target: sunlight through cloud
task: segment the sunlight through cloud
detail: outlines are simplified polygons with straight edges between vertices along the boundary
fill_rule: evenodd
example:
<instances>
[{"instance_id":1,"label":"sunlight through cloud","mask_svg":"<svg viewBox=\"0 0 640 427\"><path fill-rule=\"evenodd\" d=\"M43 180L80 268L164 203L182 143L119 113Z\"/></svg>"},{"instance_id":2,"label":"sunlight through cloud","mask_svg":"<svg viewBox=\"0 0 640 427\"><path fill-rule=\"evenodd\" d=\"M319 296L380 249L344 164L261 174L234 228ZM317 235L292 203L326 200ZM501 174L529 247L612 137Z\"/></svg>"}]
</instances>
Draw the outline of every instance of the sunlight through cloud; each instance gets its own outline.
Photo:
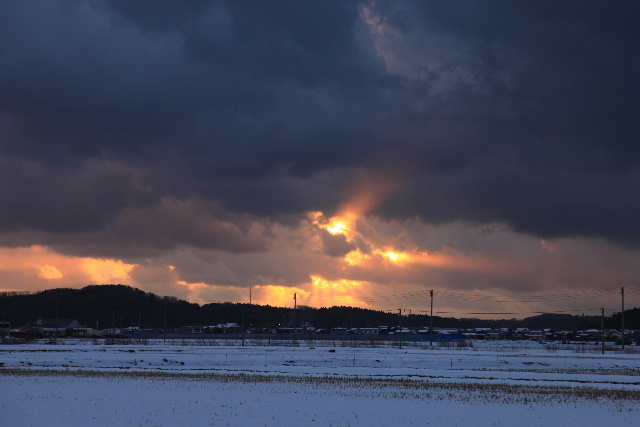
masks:
<instances>
[{"instance_id":1,"label":"sunlight through cloud","mask_svg":"<svg viewBox=\"0 0 640 427\"><path fill-rule=\"evenodd\" d=\"M83 258L81 261L81 266L89 275L91 280L97 283L126 282L130 280L129 274L136 265L134 264L127 264L120 260L106 259Z\"/></svg>"},{"instance_id":2,"label":"sunlight through cloud","mask_svg":"<svg viewBox=\"0 0 640 427\"><path fill-rule=\"evenodd\" d=\"M64 277L64 273L59 270L59 269L52 265L47 264L39 267L39 276L43 278L52 280L55 279L59 279Z\"/></svg>"}]
</instances>

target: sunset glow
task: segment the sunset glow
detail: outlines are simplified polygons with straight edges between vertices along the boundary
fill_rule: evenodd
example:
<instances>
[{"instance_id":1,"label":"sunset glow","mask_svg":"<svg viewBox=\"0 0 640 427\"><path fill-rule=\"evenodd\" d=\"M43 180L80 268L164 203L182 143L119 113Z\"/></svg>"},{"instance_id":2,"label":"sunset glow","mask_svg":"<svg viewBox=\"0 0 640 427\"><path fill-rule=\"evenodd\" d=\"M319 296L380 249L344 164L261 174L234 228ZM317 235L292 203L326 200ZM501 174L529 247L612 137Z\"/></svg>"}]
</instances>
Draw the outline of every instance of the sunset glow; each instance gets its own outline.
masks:
<instances>
[{"instance_id":1,"label":"sunset glow","mask_svg":"<svg viewBox=\"0 0 640 427\"><path fill-rule=\"evenodd\" d=\"M315 306L347 305L357 307L366 307L369 305L358 298L357 294L366 291L362 282L354 280L343 279L335 280L331 280L318 276L311 276L312 294L308 295L309 301L308 305Z\"/></svg>"},{"instance_id":2,"label":"sunset glow","mask_svg":"<svg viewBox=\"0 0 640 427\"><path fill-rule=\"evenodd\" d=\"M179 280L175 282L181 286L185 287L191 291L195 291L200 289L204 289L210 286L205 283L189 283L183 280Z\"/></svg>"},{"instance_id":3,"label":"sunset glow","mask_svg":"<svg viewBox=\"0 0 640 427\"><path fill-rule=\"evenodd\" d=\"M344 261L351 266L360 265L369 260L374 256L379 256L387 261L398 265L412 262L425 263L433 262L434 260L427 259L428 255L425 251L406 252L393 248L388 248L388 242L383 242L383 246L378 244L356 229L356 224L359 218L354 212L350 211L338 217L325 218L322 212L315 212L310 215L315 225L322 229L326 230L334 235L343 234L348 242L354 242L357 237L360 241L365 242L370 249L370 253L366 253L359 249L348 252L344 257Z\"/></svg>"},{"instance_id":4,"label":"sunset glow","mask_svg":"<svg viewBox=\"0 0 640 427\"><path fill-rule=\"evenodd\" d=\"M466 293L480 291L499 300L489 311L502 312L504 303L515 309L523 293L628 288L625 303L634 306L632 287L640 294L640 200L636 196L640 178L637 77L640 65L635 59L640 10L634 2L598 2L575 13L563 13L535 2L501 2L469 12L467 3L398 1L317 2L312 11L296 2L249 2L241 8L233 2L147 2L141 14L137 2L44 0L45 7L28 7L19 1L0 2L3 78L0 148L0 291L29 291L114 283L197 302L222 301L292 306L294 293L302 304L351 304L387 310L414 303L423 306L429 290ZM614 306L614 298L583 305L577 297L569 305L574 309ZM402 304L384 295L410 294ZM549 297L549 309L563 305Z\"/></svg>"},{"instance_id":5,"label":"sunset glow","mask_svg":"<svg viewBox=\"0 0 640 427\"><path fill-rule=\"evenodd\" d=\"M407 262L411 261L411 256L407 253L398 252L390 251L386 251L381 253L382 256L386 259L396 263Z\"/></svg>"},{"instance_id":6,"label":"sunset glow","mask_svg":"<svg viewBox=\"0 0 640 427\"><path fill-rule=\"evenodd\" d=\"M58 269L55 266L48 264L39 267L40 270L39 275L43 278L52 280L57 279L64 277L64 273L63 273Z\"/></svg>"},{"instance_id":7,"label":"sunset glow","mask_svg":"<svg viewBox=\"0 0 640 427\"><path fill-rule=\"evenodd\" d=\"M360 251L355 250L357 251L352 251L345 255L344 259L348 264L352 266L361 264L362 262L371 257L368 255L364 254Z\"/></svg>"},{"instance_id":8,"label":"sunset glow","mask_svg":"<svg viewBox=\"0 0 640 427\"><path fill-rule=\"evenodd\" d=\"M260 285L254 287L256 296L255 299L258 303L267 305L287 307L292 307L294 304L294 293L298 299L303 299L311 293L299 287L292 287L277 285Z\"/></svg>"},{"instance_id":9,"label":"sunset glow","mask_svg":"<svg viewBox=\"0 0 640 427\"><path fill-rule=\"evenodd\" d=\"M284 265L304 267L305 276L286 284L284 277L257 274L251 278L252 286L227 280L234 276L220 276L227 279L219 282L188 275L193 266L180 257L168 259L155 265L141 266L124 260L74 257L58 254L43 246L15 249L6 249L0 252L0 271L11 268L26 272L40 279L42 288L51 287L47 283L55 282L55 286L79 287L91 284L122 283L151 290L160 283L163 287L159 294L171 295L201 304L212 302L238 302L287 307L299 306L322 307L338 305L388 310L399 307L419 310L428 305L428 289L435 288L440 311L444 314L463 312L470 298L484 300L501 291L487 292L480 289L458 296L435 286L450 274L500 281L524 280L520 277L526 273L526 266L513 260L507 262L502 258L483 253L467 253L447 248L429 253L408 239L401 239L402 228L389 228L386 232L376 220L365 216L357 218L351 214L341 217L325 218L321 212L309 213L312 222L303 222L300 236L305 236L299 247L288 254L298 262L286 263L287 258L282 258ZM345 250L332 256L323 255L326 243L321 236L324 231L332 236L345 236L343 242ZM520 310L541 310L540 305L517 304L518 296L501 299L513 302L485 305L485 309L500 312L507 311L507 306L516 307ZM555 251L547 251L547 247L532 239L532 247L544 252L544 257L557 256L575 245L563 246L562 242L554 242ZM211 271L227 274L233 263L233 256L215 265ZM465 309L477 314L477 307ZM255 272L261 273L268 265L264 265ZM484 282L470 282L486 286Z\"/></svg>"},{"instance_id":10,"label":"sunset glow","mask_svg":"<svg viewBox=\"0 0 640 427\"><path fill-rule=\"evenodd\" d=\"M343 215L330 218L325 217L322 212L313 212L308 215L316 226L327 231L333 235L343 234L348 240L351 240L356 233L355 226L357 218L353 213L348 213Z\"/></svg>"},{"instance_id":11,"label":"sunset glow","mask_svg":"<svg viewBox=\"0 0 640 427\"><path fill-rule=\"evenodd\" d=\"M423 263L427 264L426 253L413 254L405 252L377 249L376 249L370 254L366 254L358 250L349 252L344 258L349 265L354 266L362 264L366 261L371 260L373 255L381 257L386 261L398 265L414 262Z\"/></svg>"},{"instance_id":12,"label":"sunset glow","mask_svg":"<svg viewBox=\"0 0 640 427\"><path fill-rule=\"evenodd\" d=\"M314 290L330 290L339 292L344 293L350 292L354 290L354 288L359 288L362 286L360 282L354 280L350 280L342 279L335 281L331 281L326 279L319 276L312 276L311 279Z\"/></svg>"},{"instance_id":13,"label":"sunset glow","mask_svg":"<svg viewBox=\"0 0 640 427\"><path fill-rule=\"evenodd\" d=\"M335 235L338 234L344 234L347 230L347 226L343 221L337 220L330 224L330 225L326 226L326 229L331 233Z\"/></svg>"},{"instance_id":14,"label":"sunset glow","mask_svg":"<svg viewBox=\"0 0 640 427\"><path fill-rule=\"evenodd\" d=\"M120 282L129 280L129 274L136 264L127 264L119 260L86 258L82 258L80 261L82 268L88 273L91 280L97 283L109 283Z\"/></svg>"},{"instance_id":15,"label":"sunset glow","mask_svg":"<svg viewBox=\"0 0 640 427\"><path fill-rule=\"evenodd\" d=\"M9 274L13 277L20 277L31 286L26 286L22 283L12 280L5 280L1 289L11 290L19 287L35 290L51 286L48 282L55 282L55 287L78 287L96 284L128 284L132 283L131 273L136 266L120 260L71 256L59 254L44 246L35 245L30 247L6 249L0 250L0 274Z\"/></svg>"},{"instance_id":16,"label":"sunset glow","mask_svg":"<svg viewBox=\"0 0 640 427\"><path fill-rule=\"evenodd\" d=\"M358 298L357 293L365 291L363 282L345 279L331 280L317 275L312 275L308 283L297 286L267 285L261 285L253 287L253 303L266 304L274 306L292 307L294 303L307 306L316 307L339 305L350 305L358 307L365 307L369 305Z\"/></svg>"}]
</instances>

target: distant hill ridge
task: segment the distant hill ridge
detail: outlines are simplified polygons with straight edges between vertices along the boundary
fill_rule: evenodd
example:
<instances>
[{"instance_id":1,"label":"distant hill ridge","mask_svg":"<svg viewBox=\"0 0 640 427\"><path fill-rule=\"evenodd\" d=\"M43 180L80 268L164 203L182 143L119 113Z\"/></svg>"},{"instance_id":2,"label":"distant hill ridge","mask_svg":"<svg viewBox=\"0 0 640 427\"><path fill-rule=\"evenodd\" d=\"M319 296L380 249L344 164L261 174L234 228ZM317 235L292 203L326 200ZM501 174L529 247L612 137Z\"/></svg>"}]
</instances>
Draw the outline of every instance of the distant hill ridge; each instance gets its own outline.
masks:
<instances>
[{"instance_id":1,"label":"distant hill ridge","mask_svg":"<svg viewBox=\"0 0 640 427\"><path fill-rule=\"evenodd\" d=\"M0 292L0 311L5 319L13 325L35 324L37 318L58 319L75 319L85 326L98 328L139 326L146 328L179 327L187 325L213 325L232 322L256 327L293 326L294 320L296 326L312 325L318 328L396 326L399 314L361 308L338 306L323 308L299 307L295 314L293 309L242 303L213 303L201 305L168 296L161 296L122 284L90 285L80 289L60 288L31 293L23 292ZM602 319L598 316L591 316L549 313L518 320L513 319L493 320L448 318L433 316L433 327L464 328L480 327L573 330L600 328ZM429 325L429 315L410 314L402 317L402 326L415 327ZM625 326L630 329L640 329L640 309L625 310ZM620 328L620 313L607 317L605 327Z\"/></svg>"}]
</instances>

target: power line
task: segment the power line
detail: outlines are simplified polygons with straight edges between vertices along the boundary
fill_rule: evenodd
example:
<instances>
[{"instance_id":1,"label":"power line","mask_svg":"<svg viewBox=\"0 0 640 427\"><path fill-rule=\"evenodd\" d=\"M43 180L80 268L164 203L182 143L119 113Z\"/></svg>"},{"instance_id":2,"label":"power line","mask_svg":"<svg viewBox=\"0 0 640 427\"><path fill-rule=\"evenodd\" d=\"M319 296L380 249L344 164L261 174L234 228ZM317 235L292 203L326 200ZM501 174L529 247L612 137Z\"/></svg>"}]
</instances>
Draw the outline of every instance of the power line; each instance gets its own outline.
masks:
<instances>
[{"instance_id":1,"label":"power line","mask_svg":"<svg viewBox=\"0 0 640 427\"><path fill-rule=\"evenodd\" d=\"M513 300L505 299L501 296L502 299L496 299L500 297L493 295L475 295L464 293L449 291L437 291L439 297L449 299L454 299L474 301L501 302L511 303L518 302L526 303L565 300L580 298L592 298L613 295L617 293L618 288L608 288L599 290L583 291L575 291L570 293L537 295L528 295L525 299ZM384 295L376 297L359 297L359 299L368 302L389 302L393 300L408 299L413 299L423 297L429 297L429 291L416 291L407 293Z\"/></svg>"},{"instance_id":2,"label":"power line","mask_svg":"<svg viewBox=\"0 0 640 427\"><path fill-rule=\"evenodd\" d=\"M437 291L438 296L442 298L447 299L487 302L512 303L532 303L539 302L560 301L578 299L594 298L615 295L617 292L618 288L608 288L599 290L585 291L577 291L569 293L540 295L529 295L524 299L504 299L504 296L499 297L494 295L473 295L449 291ZM422 297L426 298L430 296L429 291L417 291L401 294L394 294L376 297L359 297L360 300L371 303L384 302L391 302L392 300L407 299L413 299Z\"/></svg>"},{"instance_id":3,"label":"power line","mask_svg":"<svg viewBox=\"0 0 640 427\"><path fill-rule=\"evenodd\" d=\"M424 290L375 296L366 296L336 295L330 296L311 294L299 295L299 299L303 302L329 303L333 304L356 300L371 304L388 304L405 300L411 300L432 298L434 291L440 300L457 300L481 303L520 304L537 304L566 301L571 300L609 297L619 294L621 288L606 288L549 294L527 294L524 299L505 299L504 295L498 295L488 294L480 295L444 290L438 291ZM527 313L537 314L548 313L563 313L599 310L599 308L582 309L555 311L544 311L514 312L508 311L476 312L462 313L458 311L454 312L436 312L436 314L469 314L478 315L482 314L489 315L517 315ZM266 298L253 298L260 301L276 305L286 305L288 298L284 294L276 297L270 296ZM640 288L626 287L627 294L640 295ZM613 309L606 310L615 311Z\"/></svg>"},{"instance_id":4,"label":"power line","mask_svg":"<svg viewBox=\"0 0 640 427\"><path fill-rule=\"evenodd\" d=\"M510 315L533 314L547 314L570 313L590 311L600 311L602 308L585 308L583 309L566 310L556 311L540 311L518 312L473 312L441 311L433 313L438 314L479 315ZM604 310L613 312L617 310L612 308L608 308ZM420 312L426 313L424 310Z\"/></svg>"}]
</instances>

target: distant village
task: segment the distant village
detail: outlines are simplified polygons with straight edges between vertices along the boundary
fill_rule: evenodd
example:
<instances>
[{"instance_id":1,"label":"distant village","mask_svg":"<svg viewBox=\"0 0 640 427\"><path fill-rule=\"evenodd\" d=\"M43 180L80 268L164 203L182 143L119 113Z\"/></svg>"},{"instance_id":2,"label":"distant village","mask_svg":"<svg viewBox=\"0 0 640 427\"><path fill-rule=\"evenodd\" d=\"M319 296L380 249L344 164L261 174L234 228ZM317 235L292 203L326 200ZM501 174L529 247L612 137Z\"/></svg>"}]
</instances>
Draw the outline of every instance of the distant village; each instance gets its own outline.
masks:
<instances>
[{"instance_id":1,"label":"distant village","mask_svg":"<svg viewBox=\"0 0 640 427\"><path fill-rule=\"evenodd\" d=\"M236 323L227 323L208 326L186 326L175 328L167 328L145 329L137 327L111 327L102 329L83 326L76 319L53 319L37 318L35 325L14 327L8 322L0 320L0 335L3 343L20 342L33 339L64 337L69 338L118 338L122 339L157 338L167 337L174 338L211 338L249 336L257 338L275 334L284 339L295 337L302 339L344 338L407 340L417 340L452 343L476 340L520 340L570 342L608 342L640 345L640 330L592 329L570 331L554 330L549 328L537 330L526 328L470 328L466 329L386 326L359 328L349 328L339 327L327 329L320 329L307 324L299 327L283 327L265 328L243 327Z\"/></svg>"},{"instance_id":2,"label":"distant village","mask_svg":"<svg viewBox=\"0 0 640 427\"><path fill-rule=\"evenodd\" d=\"M536 341L600 343L640 345L640 307L625 311L625 316L615 313L608 317L548 313L522 319L505 319L495 320L447 318L410 313L406 315L360 308L339 306L316 308L301 306L296 309L241 303L210 303L202 306L172 297L162 297L123 285L93 285L80 289L55 289L33 293L16 293L0 294L0 339L2 343L18 343L36 339L70 338L120 341L151 339L233 339L237 338L291 340L319 340L420 341L444 343L471 343L475 340L527 340Z\"/></svg>"}]
</instances>

